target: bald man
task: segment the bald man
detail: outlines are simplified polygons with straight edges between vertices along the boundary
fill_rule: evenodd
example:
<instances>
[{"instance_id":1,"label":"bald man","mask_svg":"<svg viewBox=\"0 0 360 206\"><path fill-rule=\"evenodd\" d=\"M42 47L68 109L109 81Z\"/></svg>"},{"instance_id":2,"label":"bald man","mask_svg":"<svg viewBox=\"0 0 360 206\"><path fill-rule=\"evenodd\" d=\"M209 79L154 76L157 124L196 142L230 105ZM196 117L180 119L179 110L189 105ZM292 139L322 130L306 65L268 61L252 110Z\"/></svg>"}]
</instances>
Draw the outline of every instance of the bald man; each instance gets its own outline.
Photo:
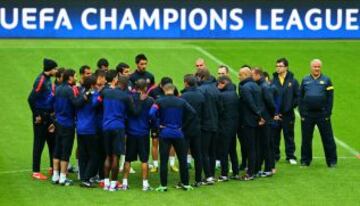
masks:
<instances>
[{"instance_id":1,"label":"bald man","mask_svg":"<svg viewBox=\"0 0 360 206\"><path fill-rule=\"evenodd\" d=\"M240 82L239 86L240 96L240 111L241 109L240 125L242 128L242 134L245 139L245 143L247 154L247 161L248 169L246 175L242 176L242 180L246 181L253 180L256 172L256 153L257 155L256 144L257 128L265 124L265 121L263 117L264 104L262 98L262 93L261 89L252 78L252 74L250 69L248 67L240 69L239 74Z\"/></svg>"},{"instance_id":2,"label":"bald man","mask_svg":"<svg viewBox=\"0 0 360 206\"><path fill-rule=\"evenodd\" d=\"M312 141L315 124L318 127L323 145L326 159L327 166L331 168L335 167L337 163L337 155L333 132L330 119L332 112L334 93L334 88L330 79L321 73L322 63L320 59L315 59L310 62L311 71L310 74L303 79L300 88L300 103L299 107L301 118L302 139L301 154L301 166L309 166L312 160Z\"/></svg>"},{"instance_id":3,"label":"bald man","mask_svg":"<svg viewBox=\"0 0 360 206\"><path fill-rule=\"evenodd\" d=\"M198 70L202 70L206 68L205 60L201 58L198 58L195 62L195 66L197 70L198 72Z\"/></svg>"}]
</instances>

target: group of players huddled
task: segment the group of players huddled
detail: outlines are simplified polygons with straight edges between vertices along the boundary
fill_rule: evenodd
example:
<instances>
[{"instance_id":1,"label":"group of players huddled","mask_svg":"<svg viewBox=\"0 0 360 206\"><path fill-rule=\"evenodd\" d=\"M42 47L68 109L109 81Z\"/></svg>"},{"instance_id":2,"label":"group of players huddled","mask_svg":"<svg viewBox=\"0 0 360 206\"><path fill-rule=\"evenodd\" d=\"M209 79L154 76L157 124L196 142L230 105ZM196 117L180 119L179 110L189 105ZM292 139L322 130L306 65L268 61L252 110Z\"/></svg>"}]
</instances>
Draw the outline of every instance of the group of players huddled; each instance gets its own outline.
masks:
<instances>
[{"instance_id":1,"label":"group of players huddled","mask_svg":"<svg viewBox=\"0 0 360 206\"><path fill-rule=\"evenodd\" d=\"M79 67L80 78L77 83L76 72L72 69L59 68L54 60L44 59L42 72L36 79L28 99L33 115L34 141L33 150L33 179L46 180L48 178L40 172L41 155L46 141L48 146L51 161L49 172L53 184L68 185L74 183L68 177L69 161L73 148L76 132L77 140L76 156L78 167L78 177L83 187L94 187L98 185L109 191L129 190L128 176L133 170L130 164L139 159L141 163L143 191L153 190L149 183L149 172L156 173L160 170L160 185L155 191L167 191L168 161L173 172L180 172L180 181L175 187L186 191L204 185L212 185L216 182L225 182L230 179L247 181L262 177L270 177L276 173L275 164L280 158L279 144L281 130L283 130L286 149L286 158L290 164L296 164L294 136L294 110L298 105L302 119L302 149L301 166L309 166L312 158L311 143L313 128L316 123L322 133L327 163L329 167L335 167L337 159L335 143L333 139L329 118L331 114L333 98L333 88L329 79L320 73L321 61L316 59L311 62L311 74L304 79L300 87L293 74L288 69L288 62L284 57L276 61L276 71L271 81L267 73L256 67L242 66L239 71L240 85L236 86L231 80L228 66L219 65L217 78L210 74L203 59L199 58L195 61L196 71L192 74L186 74L183 79L184 85L181 91L177 90L170 77L163 77L159 84L155 84L155 78L147 69L148 60L144 54L140 54L135 57L136 69L133 73L127 63L119 63L115 69L109 69L109 62L103 58L99 60L95 72L87 65ZM192 167L192 160L194 160L194 183L189 183L189 171ZM238 162L237 147L237 137L240 141L242 162ZM221 168L220 176L215 178L216 168ZM118 181L119 170L123 175L122 182ZM175 164L175 152L178 159L179 170ZM150 150L152 154L152 164L149 165ZM53 83L50 77L56 77ZM160 166L158 161L160 155Z\"/></svg>"}]
</instances>

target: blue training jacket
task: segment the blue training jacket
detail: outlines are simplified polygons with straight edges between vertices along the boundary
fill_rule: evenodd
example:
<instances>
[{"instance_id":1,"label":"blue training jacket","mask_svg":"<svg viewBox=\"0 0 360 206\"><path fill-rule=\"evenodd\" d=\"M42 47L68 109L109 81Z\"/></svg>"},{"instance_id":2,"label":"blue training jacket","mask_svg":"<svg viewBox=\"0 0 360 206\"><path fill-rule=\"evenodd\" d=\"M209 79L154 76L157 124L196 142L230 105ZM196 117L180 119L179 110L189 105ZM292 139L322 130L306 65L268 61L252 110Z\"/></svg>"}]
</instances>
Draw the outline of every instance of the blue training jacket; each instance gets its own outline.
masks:
<instances>
[{"instance_id":1,"label":"blue training jacket","mask_svg":"<svg viewBox=\"0 0 360 206\"><path fill-rule=\"evenodd\" d=\"M190 118L185 118L185 115L196 115L196 111L184 100L171 95L169 96L165 96L156 100L155 104L151 107L150 112L151 119L156 122L156 119L159 119L159 126L160 130L159 137L162 138L182 138L184 137L182 129L183 124L185 119L192 119Z\"/></svg>"}]
</instances>

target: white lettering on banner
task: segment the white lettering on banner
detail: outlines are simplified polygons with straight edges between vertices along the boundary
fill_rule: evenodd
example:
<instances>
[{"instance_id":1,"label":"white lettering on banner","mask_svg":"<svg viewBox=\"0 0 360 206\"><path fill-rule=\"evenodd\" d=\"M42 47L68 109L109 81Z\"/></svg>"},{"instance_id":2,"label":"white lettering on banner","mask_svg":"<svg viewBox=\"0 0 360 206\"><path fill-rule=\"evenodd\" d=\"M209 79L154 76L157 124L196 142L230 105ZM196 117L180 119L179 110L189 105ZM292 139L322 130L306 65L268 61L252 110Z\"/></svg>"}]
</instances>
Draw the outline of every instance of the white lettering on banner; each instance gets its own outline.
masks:
<instances>
[{"instance_id":1,"label":"white lettering on banner","mask_svg":"<svg viewBox=\"0 0 360 206\"><path fill-rule=\"evenodd\" d=\"M106 23L110 23L111 25L111 30L116 30L117 24L117 10L114 8L111 9L111 11L110 16L107 16L106 12L108 11L104 8L101 8L100 11L100 29L102 30L106 30ZM124 16L125 18L125 15Z\"/></svg>"},{"instance_id":2,"label":"white lettering on banner","mask_svg":"<svg viewBox=\"0 0 360 206\"><path fill-rule=\"evenodd\" d=\"M36 15L37 9L35 8L23 8L22 11L22 23L24 28L30 30L32 30L37 29L36 20Z\"/></svg>"},{"instance_id":3,"label":"white lettering on banner","mask_svg":"<svg viewBox=\"0 0 360 206\"><path fill-rule=\"evenodd\" d=\"M98 28L97 24L92 24L92 25L88 23L87 19L88 19L89 14L97 14L97 9L95 8L88 8L84 10L81 15L81 22L84 28L88 30L96 30Z\"/></svg>"},{"instance_id":4,"label":"white lettering on banner","mask_svg":"<svg viewBox=\"0 0 360 206\"><path fill-rule=\"evenodd\" d=\"M155 29L156 30L160 30L160 12L158 8L154 9L151 14L150 17L146 9L142 8L140 10L139 28L140 30L144 30L145 24L147 25L145 26L152 27L153 24Z\"/></svg>"},{"instance_id":5,"label":"white lettering on banner","mask_svg":"<svg viewBox=\"0 0 360 206\"><path fill-rule=\"evenodd\" d=\"M6 12L5 8L0 8L0 21L1 27L2 27L7 30L15 29L18 24L19 16L19 12L18 8L14 8L12 14L12 20L9 24L6 20Z\"/></svg>"},{"instance_id":6,"label":"white lettering on banner","mask_svg":"<svg viewBox=\"0 0 360 206\"><path fill-rule=\"evenodd\" d=\"M313 8L308 10L304 12L303 16L301 16L298 10L294 9L290 10L288 19L286 17L286 10L280 8L270 9L270 14L264 14L262 10L258 8L255 11L256 30L260 31L269 30L277 31L282 30L289 30L296 29L301 31L305 29L314 31L318 31L324 29L334 31L339 30L342 28L349 31L359 29L359 9L345 9L345 13L343 9L325 9ZM266 22L267 23L263 22L264 16L270 16L270 23Z\"/></svg>"},{"instance_id":7,"label":"white lettering on banner","mask_svg":"<svg viewBox=\"0 0 360 206\"><path fill-rule=\"evenodd\" d=\"M200 8L196 8L191 11L189 15L189 23L190 27L197 31L204 29L206 26L208 21L207 14L204 10ZM195 21L197 14L200 18L200 22L198 25Z\"/></svg>"},{"instance_id":8,"label":"white lettering on banner","mask_svg":"<svg viewBox=\"0 0 360 206\"><path fill-rule=\"evenodd\" d=\"M238 8L237 8L230 10L230 19L231 19L236 23L238 24L232 24L230 25L230 29L235 31L237 30L241 30L243 28L244 24L243 20L239 15L243 14L242 13L242 9Z\"/></svg>"},{"instance_id":9,"label":"white lettering on banner","mask_svg":"<svg viewBox=\"0 0 360 206\"><path fill-rule=\"evenodd\" d=\"M91 8L84 8L79 17L77 16L70 16L73 18L80 18L80 25L73 25L89 31L99 30L140 30L142 31L151 28L156 31L173 29L185 31L186 30L201 31L205 30L216 31L220 30L225 31L240 31L246 26L251 29L254 24L256 32L267 31L317 31L321 30L334 31L359 31L359 8L311 8L307 9L268 8L264 9L260 8L246 12L247 18L245 22L241 15L245 14L241 8L204 8L200 7L196 8L155 8L151 9L143 8L136 9L130 8ZM74 29L70 17L66 8L54 8L50 7L40 8L0 8L0 29L11 30L21 27L25 30L58 30L62 28L69 30Z\"/></svg>"},{"instance_id":10,"label":"white lettering on banner","mask_svg":"<svg viewBox=\"0 0 360 206\"><path fill-rule=\"evenodd\" d=\"M59 14L55 24L54 29L57 30L62 26L67 28L67 30L72 30L73 28L69 17L65 8L61 8L59 12Z\"/></svg>"},{"instance_id":11,"label":"white lettering on banner","mask_svg":"<svg viewBox=\"0 0 360 206\"><path fill-rule=\"evenodd\" d=\"M130 25L130 26L132 30L136 30L137 29L137 25L136 25L134 17L132 13L131 8L130 10L129 8L125 10L122 20L119 26L119 29L122 30L124 29L126 25Z\"/></svg>"},{"instance_id":12,"label":"white lettering on banner","mask_svg":"<svg viewBox=\"0 0 360 206\"><path fill-rule=\"evenodd\" d=\"M165 8L163 11L163 28L164 30L168 30L169 28L170 23L174 23L178 20L179 16L179 14L177 10L175 9L169 8Z\"/></svg>"}]
</instances>

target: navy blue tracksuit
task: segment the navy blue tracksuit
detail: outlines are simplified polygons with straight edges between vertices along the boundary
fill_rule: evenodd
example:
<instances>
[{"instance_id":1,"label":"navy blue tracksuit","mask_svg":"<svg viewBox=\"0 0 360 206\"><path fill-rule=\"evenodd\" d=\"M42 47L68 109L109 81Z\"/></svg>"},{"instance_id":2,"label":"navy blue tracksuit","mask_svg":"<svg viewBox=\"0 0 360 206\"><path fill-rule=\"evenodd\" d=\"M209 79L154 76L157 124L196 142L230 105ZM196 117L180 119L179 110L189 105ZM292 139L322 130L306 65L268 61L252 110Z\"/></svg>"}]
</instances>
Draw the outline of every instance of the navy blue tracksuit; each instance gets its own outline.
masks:
<instances>
[{"instance_id":1,"label":"navy blue tracksuit","mask_svg":"<svg viewBox=\"0 0 360 206\"><path fill-rule=\"evenodd\" d=\"M312 140L315 124L318 127L323 145L326 158L327 165L330 166L337 163L337 155L333 132L330 119L332 111L334 94L331 80L325 75L321 74L317 79L310 75L305 77L302 81L300 89L300 102L299 106L301 117L302 135L301 158L301 164L310 165L312 158Z\"/></svg>"},{"instance_id":2,"label":"navy blue tracksuit","mask_svg":"<svg viewBox=\"0 0 360 206\"><path fill-rule=\"evenodd\" d=\"M240 88L240 108L241 112L240 119L240 125L242 128L242 134L244 138L247 151L247 164L248 168L247 173L249 176L253 176L256 171L256 163L257 158L256 156L258 152L256 147L258 134L257 135L258 124L261 118L263 113L264 107L261 88L251 79L253 78L248 78L240 82L239 90Z\"/></svg>"},{"instance_id":3,"label":"navy blue tracksuit","mask_svg":"<svg viewBox=\"0 0 360 206\"><path fill-rule=\"evenodd\" d=\"M186 148L186 143L182 129L184 120L191 119L186 117L187 115L194 116L196 115L196 111L184 100L175 96L171 95L172 96L165 96L157 100L151 109L149 113L153 122L159 120L159 130L160 128L159 137L160 159L160 176L161 186L167 186L168 162L169 154L171 145L174 146L176 152L179 160L180 169L181 183L185 185L189 185L189 177L186 159L187 152Z\"/></svg>"},{"instance_id":4,"label":"navy blue tracksuit","mask_svg":"<svg viewBox=\"0 0 360 206\"><path fill-rule=\"evenodd\" d=\"M199 88L199 89L205 97L204 114L202 125L202 136L201 134L202 142L201 140L202 148L202 155L203 167L206 178L214 177L215 173L216 152L216 148L217 136L219 124L219 114L223 112L223 108L220 96L220 92L216 86L216 82L213 82L210 80L203 82Z\"/></svg>"},{"instance_id":5,"label":"navy blue tracksuit","mask_svg":"<svg viewBox=\"0 0 360 206\"><path fill-rule=\"evenodd\" d=\"M138 105L134 105L133 99L129 96L128 91L124 91L117 87L115 88L108 87L104 89L101 93L101 97L103 105L103 119L102 126L104 134L104 143L106 155L118 155L125 154L125 121L129 112L137 115L141 112L142 102L144 101L140 101Z\"/></svg>"},{"instance_id":6,"label":"navy blue tracksuit","mask_svg":"<svg viewBox=\"0 0 360 206\"><path fill-rule=\"evenodd\" d=\"M299 96L299 85L292 72L287 71L284 82L285 83L281 84L278 74L276 73L273 74L273 81L272 83L277 90L279 99L279 112L282 116L282 121L278 122L278 126L274 131L274 137L273 135L275 146L275 159L278 160L280 159L280 149L281 129L283 132L285 143L285 151L287 160L292 159L296 159L295 152L294 130L295 116L294 109L298 106Z\"/></svg>"},{"instance_id":7,"label":"navy blue tracksuit","mask_svg":"<svg viewBox=\"0 0 360 206\"><path fill-rule=\"evenodd\" d=\"M90 178L96 176L99 159L98 150L98 144L96 122L97 118L96 109L98 94L94 92L84 104L80 107L76 109L76 124L77 138L79 157L79 165L80 179L83 181L89 181ZM79 87L80 95L85 95L85 88Z\"/></svg>"},{"instance_id":8,"label":"navy blue tracksuit","mask_svg":"<svg viewBox=\"0 0 360 206\"><path fill-rule=\"evenodd\" d=\"M275 160L273 154L273 147L271 147L271 126L273 122L273 118L276 110L276 106L273 92L271 87L269 83L264 80L266 79L262 78L257 82L261 88L262 92L262 96L264 104L263 117L266 121L265 125L259 126L259 141L258 148L259 154L257 163L257 170L261 171L262 164L264 161L265 165L264 172L270 172L273 167Z\"/></svg>"},{"instance_id":9,"label":"navy blue tracksuit","mask_svg":"<svg viewBox=\"0 0 360 206\"><path fill-rule=\"evenodd\" d=\"M230 82L224 89L220 90L220 97L222 101L223 105L223 111L220 115L220 119L219 144L218 150L220 155L221 165L221 176L228 176L228 159L229 153L232 164L233 175L238 175L239 171L238 163L238 159L236 153L236 136L238 127L239 119L239 98L236 92L234 85ZM235 151L234 151L232 147L235 147Z\"/></svg>"},{"instance_id":10,"label":"navy blue tracksuit","mask_svg":"<svg viewBox=\"0 0 360 206\"><path fill-rule=\"evenodd\" d=\"M79 94L78 88L67 83L64 83L57 87L55 95L55 105L56 127L56 140L54 154L54 159L59 159L63 161L68 161L71 154L74 141L75 125L75 111L76 107L79 107L85 103L85 100L83 96Z\"/></svg>"},{"instance_id":11,"label":"navy blue tracksuit","mask_svg":"<svg viewBox=\"0 0 360 206\"><path fill-rule=\"evenodd\" d=\"M191 154L194 159L195 169L195 182L202 182L202 170L201 147L201 125L203 121L204 117L204 112L205 98L203 94L195 87L191 87L183 90L181 98L186 100L195 110L197 114L193 120L189 119L186 125L183 126L184 135L187 142L187 148L190 149Z\"/></svg>"},{"instance_id":12,"label":"navy blue tracksuit","mask_svg":"<svg viewBox=\"0 0 360 206\"><path fill-rule=\"evenodd\" d=\"M51 99L52 87L51 78L43 73L41 73L36 79L34 83L30 94L28 98L28 102L32 112L33 128L34 132L33 155L33 163L32 168L33 172L40 172L41 155L46 141L48 146L49 152L49 159L52 160L52 156L54 147L54 134L47 131L52 122L50 114L53 112L53 105ZM41 116L41 123L35 123L35 117ZM52 161L50 161L50 167L52 167Z\"/></svg>"},{"instance_id":13,"label":"navy blue tracksuit","mask_svg":"<svg viewBox=\"0 0 360 206\"><path fill-rule=\"evenodd\" d=\"M144 100L141 111L140 115L129 114L128 118L126 122L126 132L127 136L126 147L126 155L125 160L128 162L136 161L138 156L142 163L147 163L148 161L150 149L150 142L149 135L151 127L155 127L154 123L152 122L150 117L149 112L154 102L154 98L148 97ZM135 92L132 96L135 104L139 104L140 98L140 94Z\"/></svg>"}]
</instances>

